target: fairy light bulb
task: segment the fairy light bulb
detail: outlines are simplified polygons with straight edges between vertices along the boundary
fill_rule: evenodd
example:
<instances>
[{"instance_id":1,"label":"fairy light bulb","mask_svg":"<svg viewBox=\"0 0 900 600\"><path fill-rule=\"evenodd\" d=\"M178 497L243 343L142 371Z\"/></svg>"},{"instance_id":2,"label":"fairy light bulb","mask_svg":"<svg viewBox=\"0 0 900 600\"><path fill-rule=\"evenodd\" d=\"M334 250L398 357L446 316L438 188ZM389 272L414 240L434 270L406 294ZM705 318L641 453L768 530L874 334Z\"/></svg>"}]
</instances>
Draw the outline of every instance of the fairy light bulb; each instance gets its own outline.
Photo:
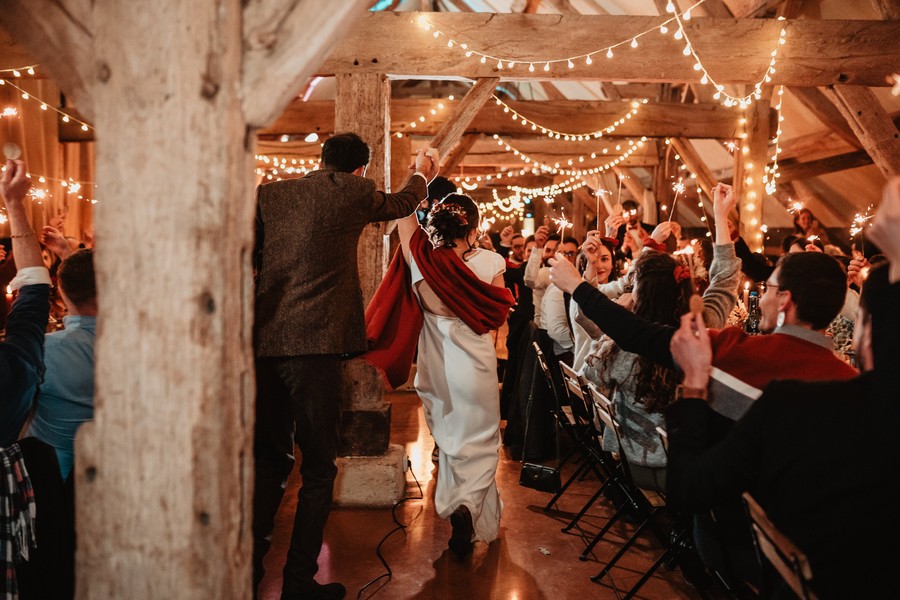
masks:
<instances>
[{"instance_id":1,"label":"fairy light bulb","mask_svg":"<svg viewBox=\"0 0 900 600\"><path fill-rule=\"evenodd\" d=\"M613 57L614 55L611 47L607 52L606 55L608 59L614 58Z\"/></svg>"},{"instance_id":2,"label":"fairy light bulb","mask_svg":"<svg viewBox=\"0 0 900 600\"><path fill-rule=\"evenodd\" d=\"M590 55L588 55L585 60L585 61L587 65L591 65L593 61Z\"/></svg>"},{"instance_id":3,"label":"fairy light bulb","mask_svg":"<svg viewBox=\"0 0 900 600\"><path fill-rule=\"evenodd\" d=\"M636 48L638 47L638 43L636 38L633 38L630 44L631 48Z\"/></svg>"},{"instance_id":4,"label":"fairy light bulb","mask_svg":"<svg viewBox=\"0 0 900 600\"><path fill-rule=\"evenodd\" d=\"M689 8L687 11L686 11L682 14L682 18L687 21L691 19L691 13Z\"/></svg>"},{"instance_id":5,"label":"fairy light bulb","mask_svg":"<svg viewBox=\"0 0 900 600\"><path fill-rule=\"evenodd\" d=\"M670 0L666 5L665 9L667 13L674 13L676 10L675 4Z\"/></svg>"},{"instance_id":6,"label":"fairy light bulb","mask_svg":"<svg viewBox=\"0 0 900 600\"><path fill-rule=\"evenodd\" d=\"M661 25L659 28L660 33L663 34L667 34L668 32L669 31L667 26L665 25Z\"/></svg>"},{"instance_id":7,"label":"fairy light bulb","mask_svg":"<svg viewBox=\"0 0 900 600\"><path fill-rule=\"evenodd\" d=\"M548 62L546 63L545 64L543 69L545 72L549 72L550 70L550 63Z\"/></svg>"},{"instance_id":8,"label":"fairy light bulb","mask_svg":"<svg viewBox=\"0 0 900 600\"><path fill-rule=\"evenodd\" d=\"M570 58L567 62L567 65L569 69L571 69L575 66L571 59Z\"/></svg>"},{"instance_id":9,"label":"fairy light bulb","mask_svg":"<svg viewBox=\"0 0 900 600\"><path fill-rule=\"evenodd\" d=\"M683 33L680 27L674 34L673 36L675 40L679 40L683 39L684 34Z\"/></svg>"}]
</instances>

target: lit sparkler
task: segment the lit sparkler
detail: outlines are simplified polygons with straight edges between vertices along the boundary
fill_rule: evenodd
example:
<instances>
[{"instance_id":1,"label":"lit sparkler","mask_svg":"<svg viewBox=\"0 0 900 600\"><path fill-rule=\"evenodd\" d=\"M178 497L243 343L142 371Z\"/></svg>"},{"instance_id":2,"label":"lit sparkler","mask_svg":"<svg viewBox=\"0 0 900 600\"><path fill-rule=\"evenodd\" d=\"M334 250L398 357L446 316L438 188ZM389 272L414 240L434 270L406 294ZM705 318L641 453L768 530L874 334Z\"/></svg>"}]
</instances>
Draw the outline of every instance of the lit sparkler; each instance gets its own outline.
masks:
<instances>
[{"instance_id":1,"label":"lit sparkler","mask_svg":"<svg viewBox=\"0 0 900 600\"><path fill-rule=\"evenodd\" d=\"M568 220L565 215L563 209L561 209L560 214L560 218L553 218L552 220L557 224L558 228L557 233L562 235L565 229L573 227L573 223Z\"/></svg>"},{"instance_id":2,"label":"lit sparkler","mask_svg":"<svg viewBox=\"0 0 900 600\"><path fill-rule=\"evenodd\" d=\"M864 231L867 222L873 218L872 212L873 206L869 204L864 213L856 213L850 228L850 238L853 239L859 234L860 245L864 253L865 249L864 236Z\"/></svg>"},{"instance_id":3,"label":"lit sparkler","mask_svg":"<svg viewBox=\"0 0 900 600\"><path fill-rule=\"evenodd\" d=\"M668 221L671 222L674 216L678 198L680 194L685 191L685 185L681 178L675 183L673 185L673 189L675 192L675 196L673 202L672 209Z\"/></svg>"},{"instance_id":4,"label":"lit sparkler","mask_svg":"<svg viewBox=\"0 0 900 600\"><path fill-rule=\"evenodd\" d=\"M789 198L789 204L787 208L788 212L795 215L799 213L804 207L804 203L797 201L793 201Z\"/></svg>"},{"instance_id":5,"label":"lit sparkler","mask_svg":"<svg viewBox=\"0 0 900 600\"><path fill-rule=\"evenodd\" d=\"M9 118L12 117L17 116L18 112L16 108L7 106L3 110L1 114L0 112L0 117L5 117Z\"/></svg>"}]
</instances>

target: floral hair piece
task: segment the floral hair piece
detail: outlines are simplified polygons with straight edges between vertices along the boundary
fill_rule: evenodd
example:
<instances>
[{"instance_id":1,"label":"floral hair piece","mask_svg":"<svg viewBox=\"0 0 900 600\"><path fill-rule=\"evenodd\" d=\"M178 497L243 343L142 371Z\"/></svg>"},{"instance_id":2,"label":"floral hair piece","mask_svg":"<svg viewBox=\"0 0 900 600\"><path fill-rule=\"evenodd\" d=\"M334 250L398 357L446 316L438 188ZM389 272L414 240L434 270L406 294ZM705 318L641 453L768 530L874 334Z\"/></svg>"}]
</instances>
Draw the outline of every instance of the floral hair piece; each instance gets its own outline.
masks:
<instances>
[{"instance_id":1,"label":"floral hair piece","mask_svg":"<svg viewBox=\"0 0 900 600\"><path fill-rule=\"evenodd\" d=\"M440 212L448 212L458 218L461 225L468 225L468 220L465 209L458 204L452 203L446 203L442 202L435 203L431 210L432 214L436 214Z\"/></svg>"},{"instance_id":2,"label":"floral hair piece","mask_svg":"<svg viewBox=\"0 0 900 600\"><path fill-rule=\"evenodd\" d=\"M678 264L674 269L673 273L675 282L679 284L684 281L691 279L692 275L690 270L687 266Z\"/></svg>"}]
</instances>

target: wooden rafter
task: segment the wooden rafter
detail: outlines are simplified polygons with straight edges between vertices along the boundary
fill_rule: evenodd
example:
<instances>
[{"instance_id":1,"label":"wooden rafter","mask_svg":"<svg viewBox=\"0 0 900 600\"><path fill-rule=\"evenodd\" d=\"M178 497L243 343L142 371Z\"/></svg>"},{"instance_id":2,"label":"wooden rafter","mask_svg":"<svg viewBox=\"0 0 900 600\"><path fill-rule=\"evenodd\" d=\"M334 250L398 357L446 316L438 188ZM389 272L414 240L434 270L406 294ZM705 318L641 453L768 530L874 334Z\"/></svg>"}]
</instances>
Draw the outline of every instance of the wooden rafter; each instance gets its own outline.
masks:
<instances>
[{"instance_id":1,"label":"wooden rafter","mask_svg":"<svg viewBox=\"0 0 900 600\"><path fill-rule=\"evenodd\" d=\"M712 199L712 191L717 182L716 178L708 167L703 161L700 155L688 140L680 138L672 138L671 143L680 156L682 160L689 170L696 175L699 186L708 197Z\"/></svg>"},{"instance_id":2,"label":"wooden rafter","mask_svg":"<svg viewBox=\"0 0 900 600\"><path fill-rule=\"evenodd\" d=\"M296 96L315 67L326 57L355 21L366 12L364 3L353 1L335 3L330 0L302 0L290 3L271 0L253 0L245 5L243 22L245 50L243 56L242 105L248 124L255 127L262 127L272 122ZM311 31L317 32L315 36L303 35Z\"/></svg>"},{"instance_id":3,"label":"wooden rafter","mask_svg":"<svg viewBox=\"0 0 900 600\"><path fill-rule=\"evenodd\" d=\"M726 5L734 17L740 19L758 16L773 8L779 4L783 0L723 0Z\"/></svg>"},{"instance_id":4,"label":"wooden rafter","mask_svg":"<svg viewBox=\"0 0 900 600\"><path fill-rule=\"evenodd\" d=\"M553 57L581 55L589 48L602 48L601 40L623 39L658 27L662 18L637 16L462 13L424 13L434 26L468 41L473 49L481 39L485 48L506 48L520 64L499 69L495 61L480 62L476 57L466 58L462 50L447 48L446 40L436 40L417 23L417 13L370 13L358 21L318 71L319 76L351 70L389 72L396 78L430 76L478 78L497 75L509 79L566 79L616 81L695 82L699 79L691 61L673 50L673 41L665 35L644 36L639 48L618 53L614 60L575 61L571 70L563 64L544 72L543 66L531 72L521 65ZM893 23L880 21L728 19L694 18L685 25L693 44L709 70L717 75L723 84L754 84L768 65L770 53L782 27L787 27L789 43L779 49L777 72L772 75L772 83L803 86L826 85L840 81L865 85L884 86L900 51L900 38ZM521 39L529 39L528 47L522 47Z\"/></svg>"},{"instance_id":5,"label":"wooden rafter","mask_svg":"<svg viewBox=\"0 0 900 600\"><path fill-rule=\"evenodd\" d=\"M480 136L477 134L464 134L457 145L447 154L440 170L445 173L454 173L466 155Z\"/></svg>"},{"instance_id":6,"label":"wooden rafter","mask_svg":"<svg viewBox=\"0 0 900 600\"><path fill-rule=\"evenodd\" d=\"M825 93L845 118L864 148L885 176L889 178L900 173L900 133L874 94L867 87L852 85L836 85L826 88Z\"/></svg>"},{"instance_id":7,"label":"wooden rafter","mask_svg":"<svg viewBox=\"0 0 900 600\"><path fill-rule=\"evenodd\" d=\"M639 177L628 167L624 166L616 166L614 169L615 173L621 178L624 186L638 203L643 203L643 201L646 189L641 182Z\"/></svg>"},{"instance_id":8,"label":"wooden rafter","mask_svg":"<svg viewBox=\"0 0 900 600\"><path fill-rule=\"evenodd\" d=\"M650 102L639 106L639 112L619 126L613 133L605 133L603 137L673 137L727 139L734 137L738 119L734 110L718 104L682 104ZM564 101L514 101L506 103L526 118L561 131L586 132L604 129L628 113L632 105L626 102L568 100ZM259 136L304 135L314 130L321 135L334 132L334 101L303 102L298 100L293 102L276 122L259 132ZM447 118L447 109L455 105L439 99L394 99L391 104L391 131L410 131L409 124L434 110L437 114L416 125L415 134L431 136L436 134ZM465 133L475 133L545 137L541 130L522 125L521 121L513 121L510 115L494 102L489 102L473 117Z\"/></svg>"},{"instance_id":9,"label":"wooden rafter","mask_svg":"<svg viewBox=\"0 0 900 600\"><path fill-rule=\"evenodd\" d=\"M0 24L12 34L17 42L27 47L29 55L41 63L78 107L79 112L92 122L94 118L94 108L88 85L88 80L109 78L112 74L107 63L93 64L92 57L94 32L89 25L90 21L89 14L84 11L85 5L80 3L72 6L54 0L9 0L3 2L0 8Z\"/></svg>"},{"instance_id":10,"label":"wooden rafter","mask_svg":"<svg viewBox=\"0 0 900 600\"><path fill-rule=\"evenodd\" d=\"M789 91L826 126L849 144L857 148L862 147L858 139L842 114L836 107L819 89L812 87L789 87Z\"/></svg>"},{"instance_id":11,"label":"wooden rafter","mask_svg":"<svg viewBox=\"0 0 900 600\"><path fill-rule=\"evenodd\" d=\"M459 141L465 133L469 125L482 108L492 96L495 88L499 82L499 78L491 77L486 77L478 79L459 104L455 108L452 115L444 123L431 141L430 145L435 148L442 154L447 154Z\"/></svg>"},{"instance_id":12,"label":"wooden rafter","mask_svg":"<svg viewBox=\"0 0 900 600\"><path fill-rule=\"evenodd\" d=\"M873 164L873 160L864 149L851 152L840 154L824 158L803 162L788 159L780 162L778 182L782 183L811 178L833 172L850 169Z\"/></svg>"}]
</instances>

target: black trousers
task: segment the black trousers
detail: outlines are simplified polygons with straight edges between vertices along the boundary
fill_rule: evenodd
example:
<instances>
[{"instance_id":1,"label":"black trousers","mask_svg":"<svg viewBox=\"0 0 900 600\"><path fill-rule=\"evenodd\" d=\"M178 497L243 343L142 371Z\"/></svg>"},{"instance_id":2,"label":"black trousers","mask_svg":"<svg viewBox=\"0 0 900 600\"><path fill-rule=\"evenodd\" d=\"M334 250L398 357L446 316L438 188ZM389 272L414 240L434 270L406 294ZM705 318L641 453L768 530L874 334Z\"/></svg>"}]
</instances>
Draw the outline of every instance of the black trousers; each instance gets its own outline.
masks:
<instances>
[{"instance_id":1,"label":"black trousers","mask_svg":"<svg viewBox=\"0 0 900 600\"><path fill-rule=\"evenodd\" d=\"M254 451L255 465L254 522L254 590L263 577L263 559L270 546L275 517L294 463L294 443L301 451L300 472L302 479L289 550L283 573L283 592L296 593L309 586L318 570L317 560L322 545L324 528L332 505L333 487L337 471L336 458L339 441L341 366L340 354L268 358L258 358L256 362L257 389Z\"/></svg>"}]
</instances>

